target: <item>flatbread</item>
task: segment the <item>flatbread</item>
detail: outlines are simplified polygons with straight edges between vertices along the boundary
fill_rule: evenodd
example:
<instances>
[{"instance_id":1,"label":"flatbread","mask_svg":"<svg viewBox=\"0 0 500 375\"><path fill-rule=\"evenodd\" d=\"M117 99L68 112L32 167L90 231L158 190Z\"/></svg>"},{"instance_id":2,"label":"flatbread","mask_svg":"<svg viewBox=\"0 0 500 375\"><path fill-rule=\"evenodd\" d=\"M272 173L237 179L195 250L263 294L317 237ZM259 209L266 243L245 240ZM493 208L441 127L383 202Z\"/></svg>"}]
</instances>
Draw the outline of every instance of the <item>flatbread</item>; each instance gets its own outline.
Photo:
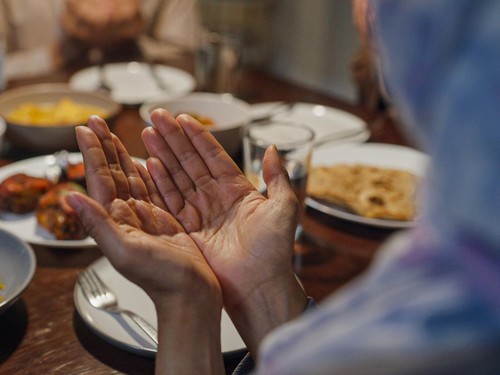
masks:
<instances>
[{"instance_id":1,"label":"flatbread","mask_svg":"<svg viewBox=\"0 0 500 375\"><path fill-rule=\"evenodd\" d=\"M312 168L308 181L307 191L309 196L343 207L363 217L409 221L414 219L416 215L415 198L416 193L417 177L408 171L378 167L360 164L339 164L332 166L318 166Z\"/></svg>"}]
</instances>

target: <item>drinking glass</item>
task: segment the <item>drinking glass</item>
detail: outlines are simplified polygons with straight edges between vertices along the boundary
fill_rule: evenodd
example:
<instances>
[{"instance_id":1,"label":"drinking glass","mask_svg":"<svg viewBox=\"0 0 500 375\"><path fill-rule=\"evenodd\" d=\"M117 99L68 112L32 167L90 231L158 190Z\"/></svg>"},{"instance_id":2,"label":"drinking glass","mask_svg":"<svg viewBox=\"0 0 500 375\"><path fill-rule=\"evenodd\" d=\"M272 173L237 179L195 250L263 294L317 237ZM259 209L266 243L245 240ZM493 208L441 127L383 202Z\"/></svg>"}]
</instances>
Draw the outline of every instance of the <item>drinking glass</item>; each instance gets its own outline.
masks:
<instances>
[{"instance_id":1,"label":"drinking glass","mask_svg":"<svg viewBox=\"0 0 500 375\"><path fill-rule=\"evenodd\" d=\"M225 33L205 30L201 34L200 44L196 53L195 70L195 74L198 84L198 90L203 91L219 93L229 93L236 95L238 92L241 74L242 40L236 35Z\"/></svg>"},{"instance_id":2,"label":"drinking glass","mask_svg":"<svg viewBox=\"0 0 500 375\"><path fill-rule=\"evenodd\" d=\"M262 176L262 160L265 152L268 147L273 144L276 146L281 162L288 173L292 186L300 204L300 209L299 224L296 233L296 238L299 237L302 231L302 218L304 214L304 204L306 196L307 177L309 173L311 156L313 147L314 131L307 126L283 121L274 121L264 124L258 124L250 125L244 128L242 136L243 142L243 162L244 172L247 177L261 193L266 194L267 188Z\"/></svg>"}]
</instances>

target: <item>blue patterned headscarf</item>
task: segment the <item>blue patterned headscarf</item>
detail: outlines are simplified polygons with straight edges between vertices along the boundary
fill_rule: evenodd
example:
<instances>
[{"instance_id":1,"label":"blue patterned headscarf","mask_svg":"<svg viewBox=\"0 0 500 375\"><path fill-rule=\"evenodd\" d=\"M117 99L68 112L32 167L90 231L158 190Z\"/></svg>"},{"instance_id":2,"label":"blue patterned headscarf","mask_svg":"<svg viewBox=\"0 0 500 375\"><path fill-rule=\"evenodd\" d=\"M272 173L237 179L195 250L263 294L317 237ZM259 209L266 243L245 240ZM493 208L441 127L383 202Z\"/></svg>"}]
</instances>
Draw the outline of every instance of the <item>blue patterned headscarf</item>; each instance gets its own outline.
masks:
<instances>
[{"instance_id":1,"label":"blue patterned headscarf","mask_svg":"<svg viewBox=\"0 0 500 375\"><path fill-rule=\"evenodd\" d=\"M418 135L424 148L432 156L432 166L427 180L422 218L443 233L460 232L482 239L488 246L500 252L500 0L371 0L377 51L380 58L383 77L394 103L411 132Z\"/></svg>"},{"instance_id":2,"label":"blue patterned headscarf","mask_svg":"<svg viewBox=\"0 0 500 375\"><path fill-rule=\"evenodd\" d=\"M316 311L284 326L268 337L262 346L259 368L265 374L417 374L441 374L500 373L500 167L500 0L370 0L376 47L386 88L408 129L417 134L422 146L431 156L431 168L426 178L422 214L416 227L392 237L378 252L371 266L364 274L324 300Z\"/></svg>"}]
</instances>

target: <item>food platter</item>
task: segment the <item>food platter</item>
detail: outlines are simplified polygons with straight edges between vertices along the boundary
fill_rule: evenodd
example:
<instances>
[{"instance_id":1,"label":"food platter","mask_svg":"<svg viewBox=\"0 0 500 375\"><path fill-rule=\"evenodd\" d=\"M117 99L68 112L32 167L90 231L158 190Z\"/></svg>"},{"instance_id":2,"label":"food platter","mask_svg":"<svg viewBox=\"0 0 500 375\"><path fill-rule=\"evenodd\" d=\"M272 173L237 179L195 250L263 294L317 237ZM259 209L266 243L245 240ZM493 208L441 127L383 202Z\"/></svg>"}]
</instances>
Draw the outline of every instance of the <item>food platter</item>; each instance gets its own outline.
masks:
<instances>
[{"instance_id":1,"label":"food platter","mask_svg":"<svg viewBox=\"0 0 500 375\"><path fill-rule=\"evenodd\" d=\"M4 229L16 235L25 241L31 244L52 247L74 248L91 247L96 246L95 242L92 238L88 237L82 240L56 240L53 236L38 225L34 213L20 214L16 214L0 211L0 228ZM24 173L38 177L42 177L47 167L54 164L55 156L51 154L27 159L12 163L0 168L0 181L16 173ZM82 160L81 153L69 153L69 160L75 163Z\"/></svg>"},{"instance_id":2,"label":"food platter","mask_svg":"<svg viewBox=\"0 0 500 375\"><path fill-rule=\"evenodd\" d=\"M106 64L102 66L93 66L77 72L71 77L69 83L71 88L86 91L94 91L99 89L102 79L111 89L111 98L120 103L126 105L139 105L145 101L160 95L168 95L172 97L178 97L193 91L196 85L194 77L184 70L164 65L152 65L133 61L126 63L116 63Z\"/></svg>"},{"instance_id":3,"label":"food platter","mask_svg":"<svg viewBox=\"0 0 500 375\"><path fill-rule=\"evenodd\" d=\"M74 289L74 303L79 314L88 326L98 335L112 344L120 348L143 356L152 357L156 355L156 347L149 337L136 326L123 317L94 308L85 297L77 282ZM99 276L117 295L121 307L134 312L156 327L157 318L153 302L143 290L116 271L107 258L102 257L88 267L94 270ZM223 309L221 324L221 348L224 355L228 356L241 352L246 347L226 312Z\"/></svg>"},{"instance_id":4,"label":"food platter","mask_svg":"<svg viewBox=\"0 0 500 375\"><path fill-rule=\"evenodd\" d=\"M391 168L398 169L410 172L423 179L428 162L428 156L418 150L403 146L389 144L373 143L366 143L347 148L339 148L334 146L321 148L314 150L311 164L312 167L324 165L325 166L332 166L338 164L362 164L385 168ZM415 225L415 220L407 221L381 219L364 217L348 211L338 206L308 196L305 201L307 206L334 217L357 223L376 227L396 229L409 228Z\"/></svg>"}]
</instances>

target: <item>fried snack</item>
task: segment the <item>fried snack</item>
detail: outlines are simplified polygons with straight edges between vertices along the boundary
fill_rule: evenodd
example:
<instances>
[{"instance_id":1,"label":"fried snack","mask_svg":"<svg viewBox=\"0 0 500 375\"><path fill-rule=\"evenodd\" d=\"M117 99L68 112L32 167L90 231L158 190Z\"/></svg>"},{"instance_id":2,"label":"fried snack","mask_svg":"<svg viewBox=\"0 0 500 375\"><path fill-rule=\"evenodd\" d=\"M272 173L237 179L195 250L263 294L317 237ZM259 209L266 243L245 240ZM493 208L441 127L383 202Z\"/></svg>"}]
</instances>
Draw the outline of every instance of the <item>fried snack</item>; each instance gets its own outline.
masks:
<instances>
[{"instance_id":1,"label":"fried snack","mask_svg":"<svg viewBox=\"0 0 500 375\"><path fill-rule=\"evenodd\" d=\"M47 178L34 177L23 173L19 173L11 176L2 181L0 185L0 209L6 211L21 214L30 212L34 210L40 197L48 191L52 184Z\"/></svg>"},{"instance_id":2,"label":"fried snack","mask_svg":"<svg viewBox=\"0 0 500 375\"><path fill-rule=\"evenodd\" d=\"M60 182L73 182L84 187L85 189L86 185L84 162L80 162L74 163L68 162L62 170L61 176L60 178Z\"/></svg>"},{"instance_id":3,"label":"fried snack","mask_svg":"<svg viewBox=\"0 0 500 375\"><path fill-rule=\"evenodd\" d=\"M38 224L54 235L57 240L79 240L85 238L87 235L82 224L79 219L75 211L66 203L65 196L72 191L77 191L85 193L85 189L81 186L72 182L64 182L54 186L39 199L35 212Z\"/></svg>"},{"instance_id":4,"label":"fried snack","mask_svg":"<svg viewBox=\"0 0 500 375\"><path fill-rule=\"evenodd\" d=\"M409 172L403 170L383 168L358 164L352 165L340 164L332 166L320 166L312 168L309 178L307 191L310 196L345 208L359 215L370 218L386 219L407 221L414 219L416 215L415 196L417 181L416 176Z\"/></svg>"}]
</instances>

